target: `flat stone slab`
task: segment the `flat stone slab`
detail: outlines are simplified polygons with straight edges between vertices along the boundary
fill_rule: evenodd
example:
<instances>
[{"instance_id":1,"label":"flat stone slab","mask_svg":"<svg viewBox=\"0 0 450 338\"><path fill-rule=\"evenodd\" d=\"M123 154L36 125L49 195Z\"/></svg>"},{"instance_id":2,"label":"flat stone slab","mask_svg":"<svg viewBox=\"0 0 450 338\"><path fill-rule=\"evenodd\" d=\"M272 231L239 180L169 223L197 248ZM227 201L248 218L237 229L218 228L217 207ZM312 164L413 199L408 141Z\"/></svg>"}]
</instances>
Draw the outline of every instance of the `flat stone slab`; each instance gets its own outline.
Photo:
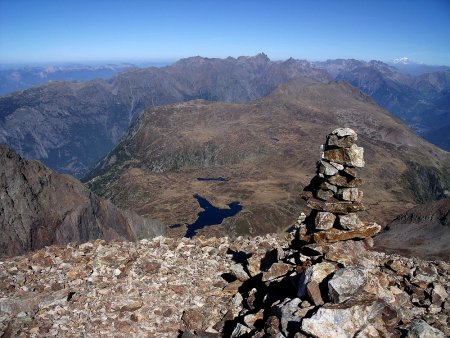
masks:
<instances>
[{"instance_id":1,"label":"flat stone slab","mask_svg":"<svg viewBox=\"0 0 450 338\"><path fill-rule=\"evenodd\" d=\"M336 214L347 214L365 210L365 206L360 202L340 202L338 201L334 202L328 201L324 201L311 197L309 198L306 198L308 207L320 211L328 212Z\"/></svg>"},{"instance_id":2,"label":"flat stone slab","mask_svg":"<svg viewBox=\"0 0 450 338\"><path fill-rule=\"evenodd\" d=\"M374 236L377 233L381 230L381 226L374 222L372 222L358 229L350 230L341 230L333 228L325 231L321 231L313 234L313 238L314 242L319 243L330 243L334 242L343 241L356 238L362 239Z\"/></svg>"}]
</instances>

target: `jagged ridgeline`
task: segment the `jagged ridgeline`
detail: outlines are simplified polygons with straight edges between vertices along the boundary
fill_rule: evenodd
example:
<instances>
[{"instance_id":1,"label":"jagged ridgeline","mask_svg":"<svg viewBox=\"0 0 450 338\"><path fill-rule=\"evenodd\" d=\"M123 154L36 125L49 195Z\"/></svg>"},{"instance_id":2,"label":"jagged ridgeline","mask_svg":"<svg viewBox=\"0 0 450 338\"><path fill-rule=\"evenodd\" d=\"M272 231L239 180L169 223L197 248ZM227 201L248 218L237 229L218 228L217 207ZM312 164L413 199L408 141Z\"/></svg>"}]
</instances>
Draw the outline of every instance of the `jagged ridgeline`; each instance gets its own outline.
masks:
<instances>
[{"instance_id":1,"label":"jagged ridgeline","mask_svg":"<svg viewBox=\"0 0 450 338\"><path fill-rule=\"evenodd\" d=\"M368 94L380 105L401 118L415 130L422 133L426 138L448 150L450 149L449 135L450 121L449 100L450 70L416 76L403 75L396 69L378 61L367 62L355 60L332 60L321 62L289 59L282 62L269 60L266 55L260 54L253 57L246 57L219 59L196 57L181 60L170 66L160 68L132 69L124 72L109 80L96 80L81 82L57 81L0 97L0 143L4 143L26 158L38 159L59 172L67 172L81 179L103 157L114 147L140 112L149 107L196 99L231 102L243 102L253 100L267 95L279 85L299 76L307 76L319 81L343 80Z\"/></svg>"},{"instance_id":2,"label":"jagged ridgeline","mask_svg":"<svg viewBox=\"0 0 450 338\"><path fill-rule=\"evenodd\" d=\"M196 192L217 207L224 208L231 201L239 201L244 208L238 215L224 221L222 226L205 230L218 235L254 234L287 229L299 213L302 203L299 193L309 180L317 158L317 145L328 132L344 125L358 131L358 143L365 148L365 160L368 165L360 170L365 179L359 188L364 191L368 210L360 214L383 225L418 201L443 198L450 189L450 155L420 138L397 119L374 103L370 98L348 84L341 82L321 83L308 78L299 78L280 86L267 97L248 103L233 104L198 100L148 109L143 112L118 145L89 175L88 186L101 195L108 198L121 207L133 209L139 214L159 219L166 224L193 223L200 210L193 196ZM198 181L197 177L227 177L226 181ZM354 188L348 187L341 196L354 195Z\"/></svg>"}]
</instances>

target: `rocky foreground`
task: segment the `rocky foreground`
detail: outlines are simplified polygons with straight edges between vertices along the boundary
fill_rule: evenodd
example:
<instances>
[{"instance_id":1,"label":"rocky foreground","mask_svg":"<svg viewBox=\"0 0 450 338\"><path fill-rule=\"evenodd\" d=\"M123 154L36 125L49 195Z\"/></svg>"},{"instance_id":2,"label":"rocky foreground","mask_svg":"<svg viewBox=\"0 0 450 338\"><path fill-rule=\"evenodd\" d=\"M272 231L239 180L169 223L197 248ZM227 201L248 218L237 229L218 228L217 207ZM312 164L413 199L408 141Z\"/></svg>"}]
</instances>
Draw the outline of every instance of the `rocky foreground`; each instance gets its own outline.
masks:
<instances>
[{"instance_id":1,"label":"rocky foreground","mask_svg":"<svg viewBox=\"0 0 450 338\"><path fill-rule=\"evenodd\" d=\"M0 336L5 337L107 337L176 337L181 333L183 337L257 336L284 337L442 337L450 335L449 314L450 266L447 262L412 259L367 250L367 241L346 241L315 246L307 245L298 250L292 242L275 235L246 239L211 238L175 239L161 237L137 242L106 242L99 240L82 244L70 244L64 247L52 246L21 256L6 259L0 263Z\"/></svg>"},{"instance_id":2,"label":"rocky foreground","mask_svg":"<svg viewBox=\"0 0 450 338\"><path fill-rule=\"evenodd\" d=\"M274 235L262 237L229 239L225 237L215 238L176 239L161 237L133 242L112 242L108 244L103 240L59 247L53 246L0 262L0 337L101 337L306 337L333 338L422 337L426 338L450 336L450 264L444 261L425 261L372 251L373 237L381 228L375 222L362 222L356 212L364 210L356 169L364 166L363 148L356 146L357 134L349 128L338 128L328 136L314 177L303 195L312 211L307 217L303 212L287 238Z\"/></svg>"}]
</instances>

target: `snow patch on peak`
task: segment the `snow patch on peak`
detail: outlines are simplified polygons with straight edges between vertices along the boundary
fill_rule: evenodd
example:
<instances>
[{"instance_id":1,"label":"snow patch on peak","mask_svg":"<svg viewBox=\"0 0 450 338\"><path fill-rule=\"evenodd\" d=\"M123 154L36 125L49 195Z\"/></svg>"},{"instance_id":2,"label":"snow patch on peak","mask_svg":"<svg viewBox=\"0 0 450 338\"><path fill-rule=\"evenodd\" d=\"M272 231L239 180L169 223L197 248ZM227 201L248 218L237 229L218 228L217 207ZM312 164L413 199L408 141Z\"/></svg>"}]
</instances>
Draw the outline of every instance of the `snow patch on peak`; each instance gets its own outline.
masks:
<instances>
[{"instance_id":1,"label":"snow patch on peak","mask_svg":"<svg viewBox=\"0 0 450 338\"><path fill-rule=\"evenodd\" d=\"M401 57L403 58L398 58L393 60L392 63L397 64L405 64L405 65L410 63L410 61L408 57Z\"/></svg>"}]
</instances>

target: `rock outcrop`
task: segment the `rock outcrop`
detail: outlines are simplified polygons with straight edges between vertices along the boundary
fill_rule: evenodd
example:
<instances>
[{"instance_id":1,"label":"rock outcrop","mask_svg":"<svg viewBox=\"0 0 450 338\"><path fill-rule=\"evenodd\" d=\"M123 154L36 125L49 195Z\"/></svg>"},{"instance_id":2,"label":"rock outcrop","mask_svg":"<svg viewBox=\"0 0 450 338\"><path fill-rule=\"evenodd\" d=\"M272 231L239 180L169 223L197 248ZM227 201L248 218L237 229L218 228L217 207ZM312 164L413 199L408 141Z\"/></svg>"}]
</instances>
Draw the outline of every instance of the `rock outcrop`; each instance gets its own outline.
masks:
<instances>
[{"instance_id":1,"label":"rock outcrop","mask_svg":"<svg viewBox=\"0 0 450 338\"><path fill-rule=\"evenodd\" d=\"M38 249L50 244L66 244L72 241L84 242L101 238L107 240L117 239L132 240L163 234L163 227L159 222L143 218L133 212L118 209L110 202L97 196L86 188L82 183L67 175L62 175L55 172L36 161L26 161L5 146L0 145L0 256L5 255L11 256L25 253L26 251Z\"/></svg>"}]
</instances>

